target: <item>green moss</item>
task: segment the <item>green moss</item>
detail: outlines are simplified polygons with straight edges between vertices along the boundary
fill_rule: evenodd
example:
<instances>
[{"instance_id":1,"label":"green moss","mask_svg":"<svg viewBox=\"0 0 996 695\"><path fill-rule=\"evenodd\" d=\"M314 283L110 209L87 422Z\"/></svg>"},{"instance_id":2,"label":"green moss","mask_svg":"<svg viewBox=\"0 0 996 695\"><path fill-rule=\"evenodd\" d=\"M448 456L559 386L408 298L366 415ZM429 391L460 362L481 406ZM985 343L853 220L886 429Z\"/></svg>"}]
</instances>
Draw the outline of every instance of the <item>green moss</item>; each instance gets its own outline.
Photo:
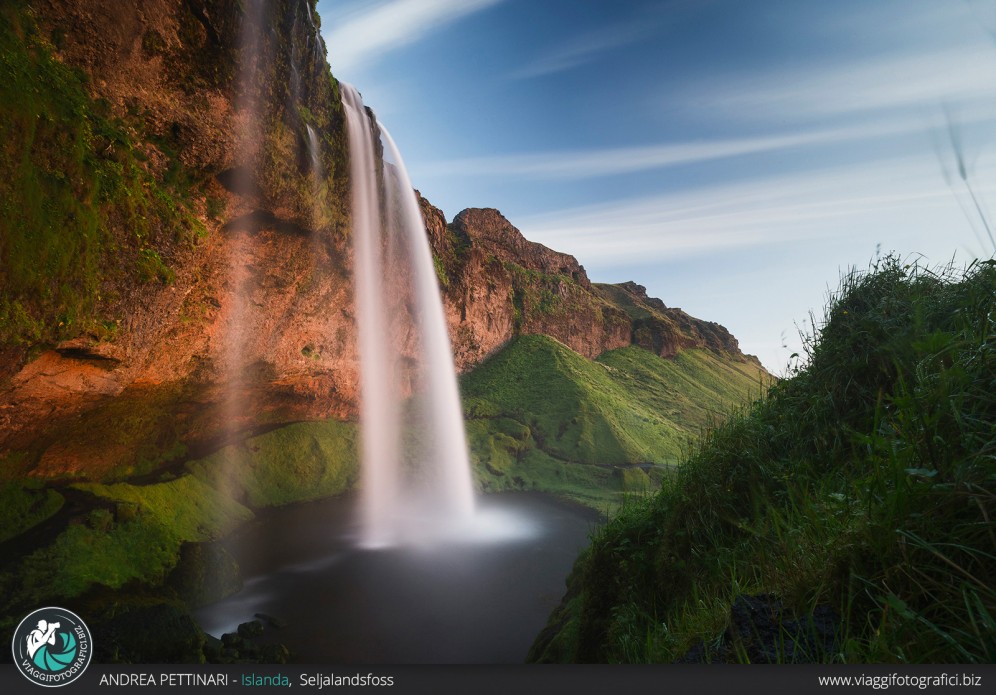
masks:
<instances>
[{"instance_id":1,"label":"green moss","mask_svg":"<svg viewBox=\"0 0 996 695\"><path fill-rule=\"evenodd\" d=\"M117 588L132 580L151 582L161 581L169 569L175 564L180 541L165 527L158 524L135 521L114 526L109 530L97 530L82 524L71 525L50 545L31 554L22 563L18 579L22 599L50 600L54 597L69 598L79 595L95 584Z\"/></svg>"},{"instance_id":2,"label":"green moss","mask_svg":"<svg viewBox=\"0 0 996 695\"><path fill-rule=\"evenodd\" d=\"M438 281L441 287L444 289L449 287L450 282L443 259L438 255L434 253L433 256L433 262Z\"/></svg>"},{"instance_id":3,"label":"green moss","mask_svg":"<svg viewBox=\"0 0 996 695\"><path fill-rule=\"evenodd\" d=\"M85 524L71 524L49 545L36 551L22 561L14 594L21 599L77 596L95 584L117 589L132 580L153 584L159 583L177 562L182 542L217 539L253 515L250 511L193 476L188 475L163 483L147 485L113 484L76 484L76 489L112 503L116 511L97 506L88 513Z\"/></svg>"},{"instance_id":4,"label":"green moss","mask_svg":"<svg viewBox=\"0 0 996 695\"><path fill-rule=\"evenodd\" d=\"M204 541L219 538L240 523L252 517L252 512L193 475L186 475L167 482L148 485L133 485L125 483L106 485L92 483L78 484L73 486L103 499L134 504L137 508L138 515L146 523L162 526L178 541Z\"/></svg>"},{"instance_id":5,"label":"green moss","mask_svg":"<svg viewBox=\"0 0 996 695\"><path fill-rule=\"evenodd\" d=\"M198 477L240 499L253 508L275 506L339 494L349 489L357 479L356 429L354 425L334 421L295 423L249 439L242 444L228 446L206 458L188 464L188 468Z\"/></svg>"},{"instance_id":6,"label":"green moss","mask_svg":"<svg viewBox=\"0 0 996 695\"><path fill-rule=\"evenodd\" d=\"M127 483L79 483L72 486L108 506L97 506L88 513L84 524L72 524L52 542L24 559L16 575L6 575L9 593L21 601L52 597L74 597L96 584L116 589L133 580L157 585L177 563L182 543L217 540L254 515L239 499L256 508L319 498L346 491L356 480L355 427L342 422L296 423L252 438L237 447L228 447L207 458L189 463L189 473L164 482L143 485ZM0 490L4 500L10 501L9 514L32 507L31 497L41 496L12 483ZM226 464L234 454L238 468L231 477L226 472Z\"/></svg>"},{"instance_id":7,"label":"green moss","mask_svg":"<svg viewBox=\"0 0 996 695\"><path fill-rule=\"evenodd\" d=\"M162 259L157 251L151 248L146 247L139 250L138 258L138 270L140 278L145 282L149 282L157 280L165 284L171 284L175 279L175 274L169 267L164 264Z\"/></svg>"},{"instance_id":8,"label":"green moss","mask_svg":"<svg viewBox=\"0 0 996 695\"><path fill-rule=\"evenodd\" d=\"M41 482L33 481L12 481L0 484L0 542L20 534L55 514L63 505L64 497L54 490L45 488Z\"/></svg>"}]
</instances>

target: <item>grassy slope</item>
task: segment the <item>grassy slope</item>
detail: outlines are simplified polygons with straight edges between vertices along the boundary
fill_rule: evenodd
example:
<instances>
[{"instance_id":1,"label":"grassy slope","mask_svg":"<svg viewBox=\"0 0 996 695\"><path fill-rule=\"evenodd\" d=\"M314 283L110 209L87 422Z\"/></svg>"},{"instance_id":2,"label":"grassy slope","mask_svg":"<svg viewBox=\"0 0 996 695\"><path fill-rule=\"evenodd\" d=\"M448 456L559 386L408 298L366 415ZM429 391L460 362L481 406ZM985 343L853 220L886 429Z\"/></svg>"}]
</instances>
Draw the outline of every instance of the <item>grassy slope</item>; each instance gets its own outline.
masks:
<instances>
[{"instance_id":1,"label":"grassy slope","mask_svg":"<svg viewBox=\"0 0 996 695\"><path fill-rule=\"evenodd\" d=\"M575 566L568 595L532 651L533 660L669 662L704 641L706 658L742 660L745 651L716 649L730 620L730 605L739 594L775 593L797 615L805 616L818 605L829 605L840 617L835 648L806 655L816 661L881 662L992 662L996 657L996 527L996 398L996 352L993 339L996 268L991 262L975 266L963 277L943 277L887 259L869 274L849 277L829 308L826 323L810 343L808 367L773 388L767 398L715 430L656 496L629 506L601 531Z\"/></svg>"},{"instance_id":2,"label":"grassy slope","mask_svg":"<svg viewBox=\"0 0 996 695\"><path fill-rule=\"evenodd\" d=\"M750 364L726 361L707 351L689 350L671 362L634 346L609 352L592 362L546 336L522 336L464 378L462 385L471 446L484 489L527 488L565 493L592 504L618 500L622 485L638 487L639 473L614 473L610 467L631 464L674 464L700 431L760 389L761 372Z\"/></svg>"}]
</instances>

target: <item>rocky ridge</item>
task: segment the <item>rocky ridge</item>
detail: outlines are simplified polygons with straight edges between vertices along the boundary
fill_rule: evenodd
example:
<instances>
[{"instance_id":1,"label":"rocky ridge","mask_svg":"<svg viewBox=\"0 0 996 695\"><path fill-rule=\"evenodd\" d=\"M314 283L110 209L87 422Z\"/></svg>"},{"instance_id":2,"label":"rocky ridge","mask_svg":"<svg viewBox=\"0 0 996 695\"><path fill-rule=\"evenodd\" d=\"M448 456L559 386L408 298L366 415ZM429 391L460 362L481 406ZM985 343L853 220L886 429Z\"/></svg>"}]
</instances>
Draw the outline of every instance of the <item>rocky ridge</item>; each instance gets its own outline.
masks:
<instances>
[{"instance_id":1,"label":"rocky ridge","mask_svg":"<svg viewBox=\"0 0 996 695\"><path fill-rule=\"evenodd\" d=\"M590 360L607 351L635 344L668 359L687 348L704 348L737 362L750 361L759 366L756 357L743 355L735 338L721 325L697 319L646 294L646 288L631 281L614 285L591 283L583 266L573 257L528 240L496 209L466 209L447 224L442 212L423 198L420 203L437 259L437 267L443 288L458 367L462 370L471 368L518 334L544 334L555 338Z\"/></svg>"}]
</instances>

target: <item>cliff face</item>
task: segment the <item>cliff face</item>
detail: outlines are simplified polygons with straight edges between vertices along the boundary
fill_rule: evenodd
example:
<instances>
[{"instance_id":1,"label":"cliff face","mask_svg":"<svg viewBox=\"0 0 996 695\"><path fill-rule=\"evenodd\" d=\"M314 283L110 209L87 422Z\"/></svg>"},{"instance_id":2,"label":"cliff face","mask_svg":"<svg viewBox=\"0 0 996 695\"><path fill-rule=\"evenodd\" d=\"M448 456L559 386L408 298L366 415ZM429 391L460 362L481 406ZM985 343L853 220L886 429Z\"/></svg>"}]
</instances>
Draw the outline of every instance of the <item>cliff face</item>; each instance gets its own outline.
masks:
<instances>
[{"instance_id":1,"label":"cliff face","mask_svg":"<svg viewBox=\"0 0 996 695\"><path fill-rule=\"evenodd\" d=\"M514 335L540 333L556 338L582 355L592 358L604 351L629 344L628 322L622 312L600 300L593 292L585 271L574 258L528 241L495 209L471 209L461 212L448 227L440 211L423 201L423 210L434 246L446 303L458 370L469 369L503 345Z\"/></svg>"},{"instance_id":2,"label":"cliff face","mask_svg":"<svg viewBox=\"0 0 996 695\"><path fill-rule=\"evenodd\" d=\"M309 418L347 418L354 412L357 382L346 214L345 143L338 86L329 73L311 1L233 3L220 0L152 0L138 4L101 0L40 0L3 7L4 85L15 85L0 101L0 130L5 141L24 145L21 157L0 153L0 196L13 212L0 216L0 454L38 476L124 474L153 466L163 453L211 447L225 431ZM243 410L223 413L234 345L245 374L238 388ZM316 153L308 151L309 133L315 133Z\"/></svg>"},{"instance_id":3,"label":"cliff face","mask_svg":"<svg viewBox=\"0 0 996 695\"><path fill-rule=\"evenodd\" d=\"M591 283L583 267L572 257L528 240L495 209L465 209L447 226L442 212L422 198L422 209L437 257L437 266L446 301L458 368L466 371L518 334L544 334L555 338L580 354L592 359L607 351L634 344L669 359L685 348L705 348L735 361L749 361L760 366L755 357L743 355L735 338L722 326L692 317L679 309L667 308L661 300L647 297L645 288L632 282L611 285Z\"/></svg>"},{"instance_id":4,"label":"cliff face","mask_svg":"<svg viewBox=\"0 0 996 695\"><path fill-rule=\"evenodd\" d=\"M313 0L238 3L221 0L151 0L139 4L106 0L20 0L2 8L0 82L0 136L11 146L0 152L0 289L0 459L12 475L115 477L143 472L188 454L214 449L225 434L299 420L355 417L358 379L348 226L348 155L338 88L325 60ZM746 360L727 331L648 298L638 285L593 285L576 259L528 241L495 210L465 210L448 225L441 211L421 200L435 254L458 368L466 372L518 334L547 334L588 358L632 343L668 357L687 347L705 347L734 360ZM237 412L226 406L234 391L243 405ZM233 362L242 376L233 387Z\"/></svg>"}]
</instances>

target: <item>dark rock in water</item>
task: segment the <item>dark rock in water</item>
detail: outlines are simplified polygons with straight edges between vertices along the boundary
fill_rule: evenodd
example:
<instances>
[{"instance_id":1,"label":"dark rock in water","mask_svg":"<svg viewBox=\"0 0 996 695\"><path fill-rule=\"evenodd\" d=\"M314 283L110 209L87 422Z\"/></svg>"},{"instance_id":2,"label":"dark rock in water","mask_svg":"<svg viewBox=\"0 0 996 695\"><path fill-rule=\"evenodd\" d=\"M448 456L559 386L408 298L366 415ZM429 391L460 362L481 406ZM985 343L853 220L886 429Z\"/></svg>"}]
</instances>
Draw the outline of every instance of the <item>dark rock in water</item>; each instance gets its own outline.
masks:
<instances>
[{"instance_id":1,"label":"dark rock in water","mask_svg":"<svg viewBox=\"0 0 996 695\"><path fill-rule=\"evenodd\" d=\"M264 613L255 613L254 616L270 627L279 629L287 626L287 622L271 615Z\"/></svg>"},{"instance_id":2,"label":"dark rock in water","mask_svg":"<svg viewBox=\"0 0 996 695\"><path fill-rule=\"evenodd\" d=\"M832 660L832 655L838 651L839 618L833 608L825 604L818 605L812 613L794 618L787 616L781 601L772 594L754 596L738 595L731 608L729 626L719 640L710 644L701 641L678 659L678 663L735 662L762 663L822 663Z\"/></svg>"},{"instance_id":3,"label":"dark rock in water","mask_svg":"<svg viewBox=\"0 0 996 695\"><path fill-rule=\"evenodd\" d=\"M265 644L260 649L260 663L273 664L285 664L289 662L291 657L291 653L285 645L279 644Z\"/></svg>"},{"instance_id":4,"label":"dark rock in water","mask_svg":"<svg viewBox=\"0 0 996 695\"><path fill-rule=\"evenodd\" d=\"M179 561L168 577L166 584L177 592L190 607L196 607L219 600L236 592L242 588L239 565L224 547L214 543L185 543L181 546Z\"/></svg>"},{"instance_id":5,"label":"dark rock in water","mask_svg":"<svg viewBox=\"0 0 996 695\"><path fill-rule=\"evenodd\" d=\"M264 635L266 628L259 619L239 624L236 632L223 634L220 640L209 636L203 651L207 663L219 663L223 664L246 663L285 664L291 659L291 651L284 644L259 643L258 639Z\"/></svg>"},{"instance_id":6,"label":"dark rock in water","mask_svg":"<svg viewBox=\"0 0 996 695\"><path fill-rule=\"evenodd\" d=\"M239 624L237 629L238 635L244 639L250 639L262 635L264 630L264 626L262 622L258 620L254 620Z\"/></svg>"}]
</instances>

